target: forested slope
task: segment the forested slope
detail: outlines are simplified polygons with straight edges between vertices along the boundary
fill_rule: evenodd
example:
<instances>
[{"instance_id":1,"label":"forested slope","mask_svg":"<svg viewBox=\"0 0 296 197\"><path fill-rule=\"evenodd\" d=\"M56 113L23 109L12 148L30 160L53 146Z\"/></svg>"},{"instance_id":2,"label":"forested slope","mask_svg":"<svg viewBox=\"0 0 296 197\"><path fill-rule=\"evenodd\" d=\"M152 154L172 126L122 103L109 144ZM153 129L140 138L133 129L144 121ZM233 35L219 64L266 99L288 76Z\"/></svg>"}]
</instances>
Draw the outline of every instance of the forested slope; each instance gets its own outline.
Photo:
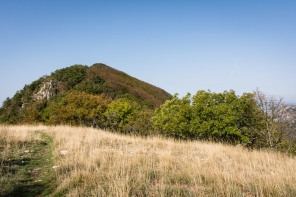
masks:
<instances>
[{"instance_id":1,"label":"forested slope","mask_svg":"<svg viewBox=\"0 0 296 197\"><path fill-rule=\"evenodd\" d=\"M85 125L124 131L129 132L137 131L144 127L148 130L151 126L149 121L153 111L172 96L168 93L161 89L132 77L125 73L103 64L95 64L89 67L81 65L76 65L58 70L33 82L29 85L25 85L23 89L19 91L11 98L7 98L0 109L0 123L14 124L18 123L34 123L57 124Z\"/></svg>"}]
</instances>

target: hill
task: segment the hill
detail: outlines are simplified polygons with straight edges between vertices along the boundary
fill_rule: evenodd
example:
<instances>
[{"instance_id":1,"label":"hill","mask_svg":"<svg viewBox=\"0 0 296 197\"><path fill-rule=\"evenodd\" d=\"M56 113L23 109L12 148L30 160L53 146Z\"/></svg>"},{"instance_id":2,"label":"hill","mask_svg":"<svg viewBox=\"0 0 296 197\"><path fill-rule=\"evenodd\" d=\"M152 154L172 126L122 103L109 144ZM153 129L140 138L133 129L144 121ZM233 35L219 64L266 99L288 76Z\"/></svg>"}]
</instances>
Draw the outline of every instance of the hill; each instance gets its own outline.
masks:
<instances>
[{"instance_id":1,"label":"hill","mask_svg":"<svg viewBox=\"0 0 296 197\"><path fill-rule=\"evenodd\" d=\"M294 105L284 105L282 108L281 118L283 118L288 124L287 131L287 135L292 139L296 139L296 106Z\"/></svg>"},{"instance_id":2,"label":"hill","mask_svg":"<svg viewBox=\"0 0 296 197\"><path fill-rule=\"evenodd\" d=\"M146 112L145 116L165 102L171 95L165 91L159 88L130 76L125 73L110 67L104 64L95 64L89 67L81 65L76 65L57 70L48 76L44 76L28 85L18 92L11 98L7 98L0 109L0 123L7 123L11 124L20 123L33 123L40 122L48 124L63 124L82 125L104 127L112 127L112 129L122 129L127 120L125 120L128 114L134 114L135 120L137 109ZM118 108L123 108L127 111L125 111ZM106 109L110 109L107 113Z\"/></svg>"},{"instance_id":3,"label":"hill","mask_svg":"<svg viewBox=\"0 0 296 197\"><path fill-rule=\"evenodd\" d=\"M37 126L0 126L0 149L3 154L0 155L0 172L2 173L0 181L0 195L7 196L31 195L40 196L187 196L296 196L296 173L295 158L278 152L252 150L246 149L241 146L233 146L216 143L194 141L178 141L156 137L147 138L126 136L91 128L59 126L55 127Z\"/></svg>"}]
</instances>

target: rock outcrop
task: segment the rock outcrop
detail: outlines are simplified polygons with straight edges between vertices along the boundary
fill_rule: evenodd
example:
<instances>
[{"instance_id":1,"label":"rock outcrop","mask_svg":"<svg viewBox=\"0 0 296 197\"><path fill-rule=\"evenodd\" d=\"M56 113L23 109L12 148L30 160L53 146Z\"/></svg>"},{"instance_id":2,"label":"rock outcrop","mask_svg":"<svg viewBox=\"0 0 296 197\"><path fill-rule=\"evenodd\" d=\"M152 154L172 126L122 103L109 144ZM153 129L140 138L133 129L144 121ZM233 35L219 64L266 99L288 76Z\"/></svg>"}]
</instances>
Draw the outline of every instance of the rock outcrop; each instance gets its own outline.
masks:
<instances>
[{"instance_id":1,"label":"rock outcrop","mask_svg":"<svg viewBox=\"0 0 296 197\"><path fill-rule=\"evenodd\" d=\"M45 99L49 100L52 96L56 95L56 87L55 83L51 80L42 84L40 89L37 93L33 95L33 98L36 100L40 100Z\"/></svg>"}]
</instances>

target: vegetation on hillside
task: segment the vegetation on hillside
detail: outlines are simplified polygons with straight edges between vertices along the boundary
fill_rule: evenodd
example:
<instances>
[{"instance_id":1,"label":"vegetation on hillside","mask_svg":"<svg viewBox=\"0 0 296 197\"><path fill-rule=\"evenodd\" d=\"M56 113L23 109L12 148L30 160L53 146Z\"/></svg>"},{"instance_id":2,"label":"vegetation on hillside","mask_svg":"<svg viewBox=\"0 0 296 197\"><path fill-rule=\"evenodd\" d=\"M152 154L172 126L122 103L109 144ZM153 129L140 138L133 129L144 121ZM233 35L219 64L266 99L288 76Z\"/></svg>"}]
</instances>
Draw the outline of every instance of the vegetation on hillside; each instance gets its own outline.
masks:
<instances>
[{"instance_id":1,"label":"vegetation on hillside","mask_svg":"<svg viewBox=\"0 0 296 197\"><path fill-rule=\"evenodd\" d=\"M31 84L26 86L15 94L13 98L7 98L0 109L0 123L10 124L29 123L41 123L53 125L59 124L80 125L91 126L101 128L107 128L126 133L136 133L147 134L151 131L152 125L150 119L153 114L154 109L163 103L172 96L163 90L147 83L143 82L124 73L103 64L96 64L90 67L80 65L76 65L62 69L56 71L49 76L42 77ZM138 117L143 117L146 119L139 119Z\"/></svg>"},{"instance_id":2,"label":"vegetation on hillside","mask_svg":"<svg viewBox=\"0 0 296 197\"><path fill-rule=\"evenodd\" d=\"M296 153L296 147L293 143L293 139L286 137L286 122L280 118L281 102L267 97L259 91L252 93L245 93L239 97L233 90L218 93L207 91L198 91L193 97L189 94L180 99L177 95L172 97L163 90L134 78L124 73L103 64L95 64L91 67L76 65L55 71L49 76L42 77L15 94L13 98L7 98L0 109L0 122L7 124L32 123L43 123L49 125L82 125L111 130L127 134L148 135L153 134L185 140L207 140L226 143L235 145L240 144L250 148L266 148L283 151L287 153Z\"/></svg>"},{"instance_id":3,"label":"vegetation on hillside","mask_svg":"<svg viewBox=\"0 0 296 197\"><path fill-rule=\"evenodd\" d=\"M163 90L145 82L139 80L126 74L126 73L122 72L110 67L103 64L95 64L90 67L90 72L96 73L104 82L105 80L104 86L114 91L113 96L117 97L121 97L127 93L134 96L138 101L140 100L146 105L156 108L163 104L165 101L171 97L171 95Z\"/></svg>"},{"instance_id":4,"label":"vegetation on hillside","mask_svg":"<svg viewBox=\"0 0 296 197\"><path fill-rule=\"evenodd\" d=\"M252 93L245 93L241 96L236 95L234 91L225 91L222 93L217 93L203 90L198 92L193 96L187 95L182 98L178 98L176 94L172 99L167 101L160 108L156 110L155 115L152 119L155 129L162 134L169 137L174 137L180 139L190 139L209 140L219 142L234 144L241 144L250 148L268 148L272 150L280 150L288 153L295 154L296 147L286 134L286 127L288 123L282 120L280 116L281 110L281 101L270 100L259 91Z\"/></svg>"}]
</instances>

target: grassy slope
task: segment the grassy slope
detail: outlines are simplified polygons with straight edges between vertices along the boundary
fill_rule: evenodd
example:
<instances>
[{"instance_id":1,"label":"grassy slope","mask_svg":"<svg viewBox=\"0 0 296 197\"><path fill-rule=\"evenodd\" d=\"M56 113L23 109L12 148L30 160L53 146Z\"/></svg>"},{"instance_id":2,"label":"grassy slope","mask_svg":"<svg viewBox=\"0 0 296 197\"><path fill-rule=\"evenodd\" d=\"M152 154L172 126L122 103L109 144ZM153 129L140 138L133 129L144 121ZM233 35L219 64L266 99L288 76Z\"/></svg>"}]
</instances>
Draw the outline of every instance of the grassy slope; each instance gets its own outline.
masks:
<instances>
[{"instance_id":1,"label":"grassy slope","mask_svg":"<svg viewBox=\"0 0 296 197\"><path fill-rule=\"evenodd\" d=\"M147 139L135 137L124 136L90 128L52 127L41 126L37 127L16 127L9 127L9 131L13 132L15 136L22 136L27 132L38 130L53 138L54 146L53 156L54 160L54 165L58 166L53 174L57 182L57 187L52 191L52 195L57 196L69 195L76 196L174 196L296 196L296 159L282 154L263 151L248 151L243 148L202 142L179 142L156 137ZM67 154L61 154L61 150L68 150ZM0 127L1 131L6 127Z\"/></svg>"}]
</instances>

